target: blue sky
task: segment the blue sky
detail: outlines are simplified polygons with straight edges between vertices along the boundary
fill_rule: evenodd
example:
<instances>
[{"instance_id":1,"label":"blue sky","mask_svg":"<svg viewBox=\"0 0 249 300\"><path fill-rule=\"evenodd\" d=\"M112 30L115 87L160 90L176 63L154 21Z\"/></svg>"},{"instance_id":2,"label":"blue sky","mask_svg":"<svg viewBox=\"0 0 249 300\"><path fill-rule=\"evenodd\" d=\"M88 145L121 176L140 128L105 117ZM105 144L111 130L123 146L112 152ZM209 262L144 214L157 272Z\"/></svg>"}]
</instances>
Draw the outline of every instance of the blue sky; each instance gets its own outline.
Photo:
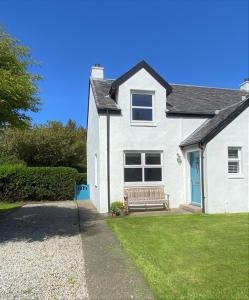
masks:
<instances>
[{"instance_id":1,"label":"blue sky","mask_svg":"<svg viewBox=\"0 0 249 300\"><path fill-rule=\"evenodd\" d=\"M157 70L168 82L221 87L238 88L245 77L249 77L248 62L248 26L248 0L149 0L145 1L135 0L105 0L100 1L88 0L0 0L0 24L4 26L6 30L31 48L33 57L43 65L34 70L44 76L44 80L40 84L40 96L43 102L42 110L36 114L32 114L34 123L43 123L47 120L58 120L65 122L70 118L76 120L78 124L85 126L86 122L88 81L90 66L99 62L105 69L105 77L110 78L116 78L143 58Z\"/></svg>"}]
</instances>

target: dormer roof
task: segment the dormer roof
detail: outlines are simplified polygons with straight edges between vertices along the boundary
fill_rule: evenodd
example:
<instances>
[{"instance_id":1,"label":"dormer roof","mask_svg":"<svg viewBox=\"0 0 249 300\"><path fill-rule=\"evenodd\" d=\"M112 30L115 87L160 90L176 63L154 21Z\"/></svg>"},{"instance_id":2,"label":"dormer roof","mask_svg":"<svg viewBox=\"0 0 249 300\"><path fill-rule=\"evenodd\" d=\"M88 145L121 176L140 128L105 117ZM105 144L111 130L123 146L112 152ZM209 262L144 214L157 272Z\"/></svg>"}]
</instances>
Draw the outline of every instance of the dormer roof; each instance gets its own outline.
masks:
<instances>
[{"instance_id":1,"label":"dormer roof","mask_svg":"<svg viewBox=\"0 0 249 300\"><path fill-rule=\"evenodd\" d=\"M115 99L115 94L119 86L126 81L140 70L143 69L144 69L156 80L166 89L166 95L168 95L172 92L172 88L170 84L163 78L148 64L143 60L142 60L128 71L118 78L112 82L111 87L109 93L111 97Z\"/></svg>"}]
</instances>

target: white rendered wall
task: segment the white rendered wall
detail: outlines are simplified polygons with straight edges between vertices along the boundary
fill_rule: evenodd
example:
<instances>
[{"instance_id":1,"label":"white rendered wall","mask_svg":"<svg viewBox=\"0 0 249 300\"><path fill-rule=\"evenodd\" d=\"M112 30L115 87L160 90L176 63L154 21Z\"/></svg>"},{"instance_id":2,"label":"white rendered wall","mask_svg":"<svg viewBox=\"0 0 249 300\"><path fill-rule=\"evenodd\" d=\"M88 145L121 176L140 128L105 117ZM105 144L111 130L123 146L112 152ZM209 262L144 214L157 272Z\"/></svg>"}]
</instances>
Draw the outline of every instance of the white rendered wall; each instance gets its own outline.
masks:
<instances>
[{"instance_id":1,"label":"white rendered wall","mask_svg":"<svg viewBox=\"0 0 249 300\"><path fill-rule=\"evenodd\" d=\"M249 179L248 175L249 169L248 155L249 155L248 149L249 137L249 108L243 112L225 128L212 140L207 144L205 157L206 178L205 182L206 190L206 213L247 212L249 209L249 184L248 186ZM242 147L242 170L243 176L236 178L229 178L227 171L228 158L227 157L227 148L230 146L235 146Z\"/></svg>"},{"instance_id":2,"label":"white rendered wall","mask_svg":"<svg viewBox=\"0 0 249 300\"><path fill-rule=\"evenodd\" d=\"M95 207L100 211L100 199L99 195L100 187L101 183L99 174L97 175L97 179L98 185L96 188L95 183L95 161L94 157L97 153L98 169L98 173L100 169L99 166L99 118L95 102L93 95L91 86L90 85L89 100L88 125L87 132L87 182L90 187L90 198Z\"/></svg>"},{"instance_id":3,"label":"white rendered wall","mask_svg":"<svg viewBox=\"0 0 249 300\"><path fill-rule=\"evenodd\" d=\"M176 207L185 202L185 191L184 187L185 177L185 165L183 160L181 164L177 162L177 153L179 153L184 161L183 156L179 147L180 142L185 138L205 121L205 119L187 118L167 118L165 113L166 109L166 91L146 70L142 69L121 85L119 89L118 98L118 103L122 111L122 115L111 115L110 120L110 175L111 189L110 194L111 202L116 201L123 201L124 187L124 179L123 156L124 150L136 150L140 151L147 150L162 150L164 163L163 172L163 183L165 186L165 192L170 195L170 207ZM155 91L156 126L132 126L130 122L130 90ZM100 184L100 212L107 212L107 180L106 127L106 116L100 116L99 120L100 140Z\"/></svg>"},{"instance_id":4,"label":"white rendered wall","mask_svg":"<svg viewBox=\"0 0 249 300\"><path fill-rule=\"evenodd\" d=\"M99 118L99 122L100 142L100 171L99 169L100 175L100 179L101 183L100 188L100 196L99 194L100 200L99 198L100 203L99 212L104 213L108 212L108 206L107 185L107 135L107 119L106 115L100 115ZM112 184L111 187L112 189Z\"/></svg>"}]
</instances>

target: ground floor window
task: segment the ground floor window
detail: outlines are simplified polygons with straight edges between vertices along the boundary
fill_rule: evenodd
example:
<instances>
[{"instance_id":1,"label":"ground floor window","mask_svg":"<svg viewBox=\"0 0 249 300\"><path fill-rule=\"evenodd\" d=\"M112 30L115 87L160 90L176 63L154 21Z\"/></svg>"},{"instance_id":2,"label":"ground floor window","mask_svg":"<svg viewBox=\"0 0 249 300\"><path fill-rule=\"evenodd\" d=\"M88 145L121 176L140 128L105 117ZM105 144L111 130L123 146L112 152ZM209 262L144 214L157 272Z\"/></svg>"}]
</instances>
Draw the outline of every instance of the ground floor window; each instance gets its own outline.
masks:
<instances>
[{"instance_id":1,"label":"ground floor window","mask_svg":"<svg viewBox=\"0 0 249 300\"><path fill-rule=\"evenodd\" d=\"M147 152L134 152L128 151L124 153L124 182L162 182L162 152L153 152L155 151Z\"/></svg>"}]
</instances>

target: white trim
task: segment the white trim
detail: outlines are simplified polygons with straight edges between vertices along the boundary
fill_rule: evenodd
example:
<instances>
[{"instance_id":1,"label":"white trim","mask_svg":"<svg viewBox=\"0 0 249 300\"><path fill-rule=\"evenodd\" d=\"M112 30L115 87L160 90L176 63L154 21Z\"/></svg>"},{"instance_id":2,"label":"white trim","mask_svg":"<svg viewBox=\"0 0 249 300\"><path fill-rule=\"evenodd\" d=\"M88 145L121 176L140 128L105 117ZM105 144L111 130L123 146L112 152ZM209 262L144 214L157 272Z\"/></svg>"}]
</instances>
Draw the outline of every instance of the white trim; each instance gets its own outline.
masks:
<instances>
[{"instance_id":1,"label":"white trim","mask_svg":"<svg viewBox=\"0 0 249 300\"><path fill-rule=\"evenodd\" d=\"M155 98L155 92L150 90L131 90L130 93L130 120L131 126L156 126L155 119L156 121L156 117ZM151 107L141 106L133 106L132 103L132 96L133 94L150 95L152 96L152 105ZM152 110L152 119L151 121L141 120L133 120L132 118L132 114L133 108L144 109Z\"/></svg>"}]
</instances>

